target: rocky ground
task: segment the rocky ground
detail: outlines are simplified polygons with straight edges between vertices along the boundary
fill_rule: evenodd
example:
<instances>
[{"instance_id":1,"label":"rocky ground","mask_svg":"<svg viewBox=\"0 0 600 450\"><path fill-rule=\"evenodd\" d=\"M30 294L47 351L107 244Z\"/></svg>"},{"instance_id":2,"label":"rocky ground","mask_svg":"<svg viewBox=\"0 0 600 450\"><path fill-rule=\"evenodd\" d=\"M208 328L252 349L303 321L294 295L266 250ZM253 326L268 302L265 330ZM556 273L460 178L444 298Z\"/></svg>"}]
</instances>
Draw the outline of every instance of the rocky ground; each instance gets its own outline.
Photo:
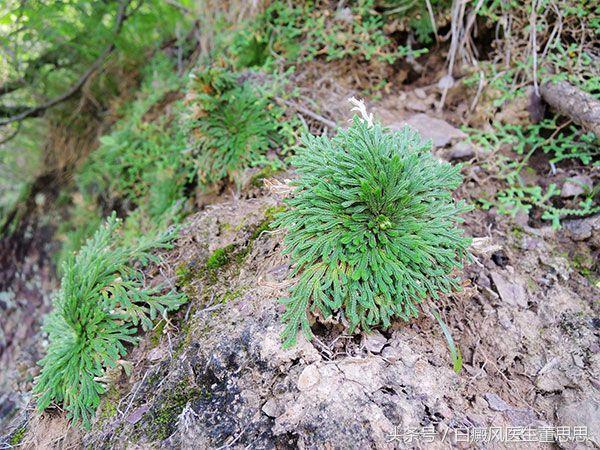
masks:
<instances>
[{"instance_id":1,"label":"rocky ground","mask_svg":"<svg viewBox=\"0 0 600 450\"><path fill-rule=\"evenodd\" d=\"M168 322L161 321L128 356L134 367L130 377L120 371L113 372L114 386L105 397L92 430L83 433L70 430L58 410L38 416L25 406L6 426L8 445L20 430L26 430L18 444L24 448L278 448L436 448L461 447L503 448L501 444L465 443L462 431L469 427L527 427L588 426L588 442L561 442L561 448L597 448L600 442L600 361L598 291L592 281L600 247L600 216L570 221L559 231L519 216L514 220L491 211L474 210L465 217L465 232L474 238L473 259L462 273L464 291L446 300L442 314L463 354L463 371L455 374L442 331L434 320L426 315L409 324L397 323L389 330L366 335L348 336L339 324L315 322L316 339L310 343L303 340L292 350L282 350L279 342L281 306L276 301L288 288L289 259L282 255L282 236L268 227L281 203L289 172L242 194L221 196L218 202L188 218L174 249L165 254L164 263L148 272L149 283L177 283L188 295L191 301ZM457 195L474 202L481 192L498 188L486 172L491 156L465 142L465 134L449 124L453 117L436 115L430 95L423 89L384 99L374 112L393 128L407 121L433 140L438 157L464 163L465 183ZM31 355L11 378L15 396L30 387L36 355L44 351L40 331L22 339ZM554 448L554 443L526 443L524 448ZM412 429L423 433L411 441L406 433ZM21 407L29 398L21 396Z\"/></svg>"}]
</instances>

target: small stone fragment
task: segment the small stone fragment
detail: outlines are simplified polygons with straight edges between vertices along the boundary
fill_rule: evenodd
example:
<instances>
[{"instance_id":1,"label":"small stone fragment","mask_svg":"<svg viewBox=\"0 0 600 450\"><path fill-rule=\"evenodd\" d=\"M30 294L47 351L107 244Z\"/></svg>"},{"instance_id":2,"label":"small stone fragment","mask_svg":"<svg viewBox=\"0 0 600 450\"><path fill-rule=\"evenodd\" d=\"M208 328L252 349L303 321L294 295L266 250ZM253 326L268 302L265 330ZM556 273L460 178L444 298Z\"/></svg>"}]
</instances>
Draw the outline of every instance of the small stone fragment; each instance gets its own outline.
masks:
<instances>
[{"instance_id":1,"label":"small stone fragment","mask_svg":"<svg viewBox=\"0 0 600 450\"><path fill-rule=\"evenodd\" d=\"M424 100L427 96L426 92L421 88L416 88L413 92L417 98Z\"/></svg>"},{"instance_id":2,"label":"small stone fragment","mask_svg":"<svg viewBox=\"0 0 600 450\"><path fill-rule=\"evenodd\" d=\"M126 420L129 423L133 425L137 423L148 410L149 412L149 406L147 405L142 405L127 415Z\"/></svg>"},{"instance_id":3,"label":"small stone fragment","mask_svg":"<svg viewBox=\"0 0 600 450\"><path fill-rule=\"evenodd\" d=\"M585 366L584 361L581 355L577 354L572 354L573 360L576 366L580 368L584 368Z\"/></svg>"},{"instance_id":4,"label":"small stone fragment","mask_svg":"<svg viewBox=\"0 0 600 450\"><path fill-rule=\"evenodd\" d=\"M536 379L535 384L537 388L544 392L557 392L562 391L564 387L569 383L565 375L561 371L557 370L552 370L545 373L540 374Z\"/></svg>"},{"instance_id":5,"label":"small stone fragment","mask_svg":"<svg viewBox=\"0 0 600 450\"><path fill-rule=\"evenodd\" d=\"M584 194L587 191L591 190L593 186L593 182L591 178L592 177L580 175L571 178L565 181L561 190L561 197L565 198L574 197Z\"/></svg>"},{"instance_id":6,"label":"small stone fragment","mask_svg":"<svg viewBox=\"0 0 600 450\"><path fill-rule=\"evenodd\" d=\"M366 349L370 352L376 354L380 353L383 348L386 344L387 340L380 332L376 330L372 332L363 336L363 343Z\"/></svg>"},{"instance_id":7,"label":"small stone fragment","mask_svg":"<svg viewBox=\"0 0 600 450\"><path fill-rule=\"evenodd\" d=\"M308 390L317 384L320 380L320 374L318 368L314 364L306 367L300 375L298 381L298 388L300 391L304 391Z\"/></svg>"},{"instance_id":8,"label":"small stone fragment","mask_svg":"<svg viewBox=\"0 0 600 450\"><path fill-rule=\"evenodd\" d=\"M454 145L448 154L448 160L463 159L467 159L471 158L475 156L475 152L474 148L470 142L466 141L461 141Z\"/></svg>"},{"instance_id":9,"label":"small stone fragment","mask_svg":"<svg viewBox=\"0 0 600 450\"><path fill-rule=\"evenodd\" d=\"M497 411L502 412L511 409L509 405L496 394L494 393L487 393L483 396L487 402L489 406L493 411Z\"/></svg>"},{"instance_id":10,"label":"small stone fragment","mask_svg":"<svg viewBox=\"0 0 600 450\"><path fill-rule=\"evenodd\" d=\"M527 297L525 289L523 285L515 280L509 280L501 273L497 271L492 271L491 274L492 280L502 300L511 305L526 308L527 306Z\"/></svg>"},{"instance_id":11,"label":"small stone fragment","mask_svg":"<svg viewBox=\"0 0 600 450\"><path fill-rule=\"evenodd\" d=\"M502 246L496 243L489 237L478 237L473 239L470 248L471 253L477 256L486 257L498 251L502 250Z\"/></svg>"},{"instance_id":12,"label":"small stone fragment","mask_svg":"<svg viewBox=\"0 0 600 450\"><path fill-rule=\"evenodd\" d=\"M389 363L393 364L400 360L401 356L400 352L397 348L389 346L388 346L383 349L382 353L382 357L386 359Z\"/></svg>"},{"instance_id":13,"label":"small stone fragment","mask_svg":"<svg viewBox=\"0 0 600 450\"><path fill-rule=\"evenodd\" d=\"M454 85L455 81L453 77L449 74L447 74L438 81L438 88L443 90L444 89L449 89Z\"/></svg>"},{"instance_id":14,"label":"small stone fragment","mask_svg":"<svg viewBox=\"0 0 600 450\"><path fill-rule=\"evenodd\" d=\"M164 348L160 347L155 347L149 351L147 355L147 359L152 362L162 360L166 356L166 352Z\"/></svg>"},{"instance_id":15,"label":"small stone fragment","mask_svg":"<svg viewBox=\"0 0 600 450\"><path fill-rule=\"evenodd\" d=\"M267 416L275 418L282 414L283 413L282 409L279 404L279 403L275 398L271 398L265 403L261 409Z\"/></svg>"},{"instance_id":16,"label":"small stone fragment","mask_svg":"<svg viewBox=\"0 0 600 450\"><path fill-rule=\"evenodd\" d=\"M564 223L564 227L567 231L572 239L576 241L582 241L591 238L593 235L600 236L600 214L583 219L578 219L566 221ZM600 239L595 239L599 241Z\"/></svg>"},{"instance_id":17,"label":"small stone fragment","mask_svg":"<svg viewBox=\"0 0 600 450\"><path fill-rule=\"evenodd\" d=\"M405 105L407 109L420 112L424 112L428 110L428 106L424 103L422 101L416 100L408 100Z\"/></svg>"},{"instance_id":18,"label":"small stone fragment","mask_svg":"<svg viewBox=\"0 0 600 450\"><path fill-rule=\"evenodd\" d=\"M528 408L514 408L506 411L506 415L507 415L510 421L512 426L518 426L525 427L532 426L538 422L538 419L534 411Z\"/></svg>"},{"instance_id":19,"label":"small stone fragment","mask_svg":"<svg viewBox=\"0 0 600 450\"><path fill-rule=\"evenodd\" d=\"M390 124L390 129L397 130L403 129L404 125L408 125L418 131L424 140L431 139L433 143L434 147L444 147L454 139L465 139L468 137L465 133L449 124L448 122L421 113L413 116L404 122L399 122Z\"/></svg>"}]
</instances>

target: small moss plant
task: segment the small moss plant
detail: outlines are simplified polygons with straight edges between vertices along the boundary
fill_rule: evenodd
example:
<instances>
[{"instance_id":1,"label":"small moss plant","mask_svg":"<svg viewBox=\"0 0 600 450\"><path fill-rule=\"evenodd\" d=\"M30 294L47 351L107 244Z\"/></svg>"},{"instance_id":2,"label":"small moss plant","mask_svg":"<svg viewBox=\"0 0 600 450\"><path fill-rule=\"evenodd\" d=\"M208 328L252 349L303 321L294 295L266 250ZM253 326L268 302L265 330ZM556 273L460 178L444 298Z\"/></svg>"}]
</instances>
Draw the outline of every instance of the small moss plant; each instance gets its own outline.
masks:
<instances>
[{"instance_id":1,"label":"small moss plant","mask_svg":"<svg viewBox=\"0 0 600 450\"><path fill-rule=\"evenodd\" d=\"M147 236L132 245L119 244L116 238L120 222L113 213L80 250L78 254L69 258L64 264L61 288L54 301L52 313L48 316L45 328L49 336L49 345L47 354L40 362L42 369L33 391L38 394L38 406L41 411L54 402L61 403L67 412L67 417L88 427L100 400L100 395L107 391L106 369L115 367L126 353L125 343L135 343L138 326L145 330L152 328L152 321L183 304L185 297L172 291L162 295L160 287L152 288L145 287L141 268L149 262L157 262L157 257L151 253L154 248L170 248L169 242L174 236L174 232L167 232L157 236Z\"/></svg>"},{"instance_id":2,"label":"small moss plant","mask_svg":"<svg viewBox=\"0 0 600 450\"><path fill-rule=\"evenodd\" d=\"M423 141L417 132L407 127L398 132L389 132L379 124L373 124L372 115L367 115L362 103L352 99L358 106L364 118L355 117L348 130L339 130L335 138L304 136L303 145L292 160L299 176L293 183L295 191L287 201L288 209L279 215L274 225L287 229L285 245L293 264L291 276L298 278L288 297L282 300L286 307L283 319L286 325L282 336L285 347L294 346L299 328L310 339L309 313L317 313L327 318L340 311L352 332L359 327L367 331L374 327L389 327L394 316L407 321L418 314L417 306L428 299L439 299L439 293L447 294L459 288L458 281L451 273L461 267L470 242L456 225L461 221L460 214L470 209L465 203L454 201L451 192L461 184L460 168L435 159L430 153L431 144Z\"/></svg>"}]
</instances>

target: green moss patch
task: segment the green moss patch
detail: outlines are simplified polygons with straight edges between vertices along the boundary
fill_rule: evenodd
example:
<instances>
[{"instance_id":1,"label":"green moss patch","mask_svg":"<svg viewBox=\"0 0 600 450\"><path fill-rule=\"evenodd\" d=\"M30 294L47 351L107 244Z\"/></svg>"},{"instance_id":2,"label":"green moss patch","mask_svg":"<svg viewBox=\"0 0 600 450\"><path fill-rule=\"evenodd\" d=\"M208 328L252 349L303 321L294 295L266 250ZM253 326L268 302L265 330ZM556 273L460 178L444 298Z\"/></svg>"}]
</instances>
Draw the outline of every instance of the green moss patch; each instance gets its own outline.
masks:
<instances>
[{"instance_id":1,"label":"green moss patch","mask_svg":"<svg viewBox=\"0 0 600 450\"><path fill-rule=\"evenodd\" d=\"M231 244L223 248L220 248L214 251L212 255L208 258L205 267L206 271L213 271L218 269L228 264L231 260L231 256L235 250L235 245Z\"/></svg>"},{"instance_id":2,"label":"green moss patch","mask_svg":"<svg viewBox=\"0 0 600 450\"><path fill-rule=\"evenodd\" d=\"M9 443L12 446L16 446L20 444L23 440L27 429L26 425L21 425L18 429L14 431L10 438Z\"/></svg>"},{"instance_id":3,"label":"green moss patch","mask_svg":"<svg viewBox=\"0 0 600 450\"><path fill-rule=\"evenodd\" d=\"M161 441L166 439L175 432L178 418L181 413L188 402L200 399L210 399L211 395L207 389L194 387L190 386L186 381L182 381L169 391L163 400L158 403L160 406L153 415L152 423L155 439Z\"/></svg>"}]
</instances>

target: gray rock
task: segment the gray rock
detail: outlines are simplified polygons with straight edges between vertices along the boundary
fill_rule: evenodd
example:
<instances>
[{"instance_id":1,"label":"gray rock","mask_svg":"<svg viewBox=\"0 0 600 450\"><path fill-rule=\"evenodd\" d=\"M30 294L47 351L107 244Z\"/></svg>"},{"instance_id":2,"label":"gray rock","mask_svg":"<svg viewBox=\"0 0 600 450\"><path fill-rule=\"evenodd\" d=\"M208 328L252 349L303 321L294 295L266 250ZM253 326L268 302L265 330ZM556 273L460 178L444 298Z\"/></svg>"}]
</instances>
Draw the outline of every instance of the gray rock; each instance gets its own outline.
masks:
<instances>
[{"instance_id":1,"label":"gray rock","mask_svg":"<svg viewBox=\"0 0 600 450\"><path fill-rule=\"evenodd\" d=\"M597 426L600 424L600 403L591 396L580 401L569 403L558 408L557 413L557 417L561 426L578 427L587 427L588 435L588 440L585 444L590 445L590 447L582 446L577 447L571 443L567 443L568 446L563 446L563 448L593 448L592 442L600 443L600 427Z\"/></svg>"},{"instance_id":2,"label":"gray rock","mask_svg":"<svg viewBox=\"0 0 600 450\"><path fill-rule=\"evenodd\" d=\"M585 368L585 364L582 356L578 354L574 354L572 355L573 361L577 367L582 368L582 369Z\"/></svg>"},{"instance_id":3,"label":"gray rock","mask_svg":"<svg viewBox=\"0 0 600 450\"><path fill-rule=\"evenodd\" d=\"M319 382L320 378L320 374L318 368L313 364L306 367L302 372L298 380L298 388L300 391L304 391L308 390L314 386Z\"/></svg>"},{"instance_id":4,"label":"gray rock","mask_svg":"<svg viewBox=\"0 0 600 450\"><path fill-rule=\"evenodd\" d=\"M573 240L578 241L582 241L587 239L591 237L592 233L592 227L590 223L583 219L569 221L564 223L564 226L571 236Z\"/></svg>"},{"instance_id":5,"label":"gray rock","mask_svg":"<svg viewBox=\"0 0 600 450\"><path fill-rule=\"evenodd\" d=\"M498 293L503 301L514 306L518 306L523 308L527 308L527 295L524 287L519 280L515 279L511 280L507 279L503 274L498 271L492 271L491 276Z\"/></svg>"},{"instance_id":6,"label":"gray rock","mask_svg":"<svg viewBox=\"0 0 600 450\"><path fill-rule=\"evenodd\" d=\"M148 409L150 409L148 405L142 405L127 415L126 420L129 423L133 425L140 421L144 414L150 410Z\"/></svg>"},{"instance_id":7,"label":"gray rock","mask_svg":"<svg viewBox=\"0 0 600 450\"><path fill-rule=\"evenodd\" d=\"M387 339L378 331L376 330L372 332L363 336L363 343L365 347L369 352L377 354L380 353L387 342Z\"/></svg>"},{"instance_id":8,"label":"gray rock","mask_svg":"<svg viewBox=\"0 0 600 450\"><path fill-rule=\"evenodd\" d=\"M539 421L535 413L532 409L526 408L514 408L506 411L506 415L509 419L512 426L518 426L525 427L538 425Z\"/></svg>"},{"instance_id":9,"label":"gray rock","mask_svg":"<svg viewBox=\"0 0 600 450\"><path fill-rule=\"evenodd\" d=\"M590 190L593 186L593 180L588 176L576 176L567 180L563 185L560 196L564 198L575 197L581 195Z\"/></svg>"},{"instance_id":10,"label":"gray rock","mask_svg":"<svg viewBox=\"0 0 600 450\"><path fill-rule=\"evenodd\" d=\"M600 214L583 219L578 219L566 221L564 223L564 227L572 239L576 241L581 241L589 239L593 237L592 241L599 242L600 240Z\"/></svg>"},{"instance_id":11,"label":"gray rock","mask_svg":"<svg viewBox=\"0 0 600 450\"><path fill-rule=\"evenodd\" d=\"M427 95L425 91L421 88L417 88L413 91L416 97L423 100L423 99L427 98Z\"/></svg>"},{"instance_id":12,"label":"gray rock","mask_svg":"<svg viewBox=\"0 0 600 450\"><path fill-rule=\"evenodd\" d=\"M462 141L457 143L456 143L448 153L447 158L451 160L458 159L472 158L475 154L475 150L471 143L467 141Z\"/></svg>"},{"instance_id":13,"label":"gray rock","mask_svg":"<svg viewBox=\"0 0 600 450\"><path fill-rule=\"evenodd\" d=\"M463 132L443 120L431 117L422 113L413 116L404 122L395 123L390 125L391 129L399 130L406 124L418 131L424 139L432 139L434 147L444 147L450 143L453 139L466 139L467 135Z\"/></svg>"},{"instance_id":14,"label":"gray rock","mask_svg":"<svg viewBox=\"0 0 600 450\"><path fill-rule=\"evenodd\" d=\"M155 348L154 348L148 352L147 359L152 362L158 361L164 359L166 355L166 349L165 349L161 347L157 347Z\"/></svg>"},{"instance_id":15,"label":"gray rock","mask_svg":"<svg viewBox=\"0 0 600 450\"><path fill-rule=\"evenodd\" d=\"M282 414L284 411L280 404L279 403L275 398L271 398L265 403L261 409L267 416L275 418Z\"/></svg>"},{"instance_id":16,"label":"gray rock","mask_svg":"<svg viewBox=\"0 0 600 450\"><path fill-rule=\"evenodd\" d=\"M400 360L401 360L401 353L397 348L389 346L388 346L383 349L383 350L381 354L383 358L384 358L389 362L393 364Z\"/></svg>"},{"instance_id":17,"label":"gray rock","mask_svg":"<svg viewBox=\"0 0 600 450\"><path fill-rule=\"evenodd\" d=\"M491 410L502 412L511 409L511 407L495 393L487 393L483 395L489 406Z\"/></svg>"},{"instance_id":18,"label":"gray rock","mask_svg":"<svg viewBox=\"0 0 600 450\"><path fill-rule=\"evenodd\" d=\"M408 100L405 105L407 109L414 110L412 111L424 112L428 110L428 106L423 102L418 100Z\"/></svg>"},{"instance_id":19,"label":"gray rock","mask_svg":"<svg viewBox=\"0 0 600 450\"><path fill-rule=\"evenodd\" d=\"M544 392L557 392L561 391L564 387L568 385L569 381L561 370L556 369L540 374L536 379L535 384L537 388Z\"/></svg>"}]
</instances>

